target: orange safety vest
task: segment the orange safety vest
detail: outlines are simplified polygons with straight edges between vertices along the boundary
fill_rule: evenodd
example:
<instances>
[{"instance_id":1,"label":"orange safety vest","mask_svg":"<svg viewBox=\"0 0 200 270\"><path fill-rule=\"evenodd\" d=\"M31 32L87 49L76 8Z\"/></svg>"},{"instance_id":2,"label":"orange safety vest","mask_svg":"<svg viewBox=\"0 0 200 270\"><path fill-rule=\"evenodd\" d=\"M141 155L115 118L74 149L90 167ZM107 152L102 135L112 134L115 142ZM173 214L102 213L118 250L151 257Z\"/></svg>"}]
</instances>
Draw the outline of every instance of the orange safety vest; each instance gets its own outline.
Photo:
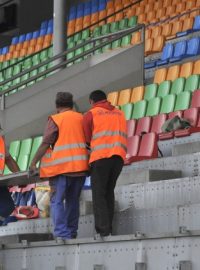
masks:
<instances>
[{"instance_id":1,"label":"orange safety vest","mask_svg":"<svg viewBox=\"0 0 200 270\"><path fill-rule=\"evenodd\" d=\"M3 175L5 164L5 144L4 140L2 136L0 136L0 175Z\"/></svg>"},{"instance_id":2,"label":"orange safety vest","mask_svg":"<svg viewBox=\"0 0 200 270\"><path fill-rule=\"evenodd\" d=\"M78 113L71 110L51 116L52 119L55 123L59 129L59 133L58 138L53 148L49 148L44 156L41 161L40 172L40 178L46 178L51 177L62 174L86 171L88 170L88 152L86 148L86 143L84 134L83 129L83 116L79 113Z\"/></svg>"},{"instance_id":3,"label":"orange safety vest","mask_svg":"<svg viewBox=\"0 0 200 270\"><path fill-rule=\"evenodd\" d=\"M103 158L108 158L114 155L119 155L125 160L127 149L127 134L126 121L123 112L117 109L111 110L111 111L100 107L96 107L90 110L93 116L93 130L91 142L90 147L91 145L91 153L89 163L90 163Z\"/></svg>"}]
</instances>

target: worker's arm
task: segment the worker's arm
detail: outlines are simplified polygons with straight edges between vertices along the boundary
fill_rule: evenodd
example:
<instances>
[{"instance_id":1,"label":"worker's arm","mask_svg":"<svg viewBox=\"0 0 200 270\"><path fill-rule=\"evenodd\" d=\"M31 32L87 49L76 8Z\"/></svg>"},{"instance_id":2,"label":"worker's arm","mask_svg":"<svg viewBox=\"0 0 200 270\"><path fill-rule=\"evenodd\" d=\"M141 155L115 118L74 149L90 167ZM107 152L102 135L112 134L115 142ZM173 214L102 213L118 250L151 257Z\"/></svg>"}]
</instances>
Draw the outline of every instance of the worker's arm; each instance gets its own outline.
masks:
<instances>
[{"instance_id":1,"label":"worker's arm","mask_svg":"<svg viewBox=\"0 0 200 270\"><path fill-rule=\"evenodd\" d=\"M20 170L20 169L17 163L12 157L12 156L8 154L7 156L6 154L5 161L5 162L10 171L14 173L17 172L21 171Z\"/></svg>"},{"instance_id":2,"label":"worker's arm","mask_svg":"<svg viewBox=\"0 0 200 270\"><path fill-rule=\"evenodd\" d=\"M30 166L30 170L33 171L31 170L36 170L36 165L41 159L49 148L50 146L51 145L44 142L42 142L42 144L40 146L33 159Z\"/></svg>"},{"instance_id":3,"label":"worker's arm","mask_svg":"<svg viewBox=\"0 0 200 270\"><path fill-rule=\"evenodd\" d=\"M83 127L86 140L87 145L90 146L91 139L92 139L93 123L93 119L92 114L91 112L87 112L83 117Z\"/></svg>"}]
</instances>

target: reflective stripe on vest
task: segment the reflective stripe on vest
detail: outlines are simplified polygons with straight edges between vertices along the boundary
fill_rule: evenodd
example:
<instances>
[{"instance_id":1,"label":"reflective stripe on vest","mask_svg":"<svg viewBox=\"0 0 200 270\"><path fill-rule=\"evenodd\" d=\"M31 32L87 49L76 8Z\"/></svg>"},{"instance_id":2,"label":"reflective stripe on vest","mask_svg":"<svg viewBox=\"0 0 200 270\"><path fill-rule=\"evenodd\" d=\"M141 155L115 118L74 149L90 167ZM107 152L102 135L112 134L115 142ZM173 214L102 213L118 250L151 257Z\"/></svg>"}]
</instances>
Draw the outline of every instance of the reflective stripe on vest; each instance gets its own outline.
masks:
<instances>
[{"instance_id":1,"label":"reflective stripe on vest","mask_svg":"<svg viewBox=\"0 0 200 270\"><path fill-rule=\"evenodd\" d=\"M56 146L53 148L53 152L58 152L63 150L76 149L82 149L80 148L84 149L86 148L86 144L84 143L74 143L72 144L68 144L60 146ZM46 153L44 156L47 158L50 158L51 157L51 153Z\"/></svg>"},{"instance_id":2,"label":"reflective stripe on vest","mask_svg":"<svg viewBox=\"0 0 200 270\"><path fill-rule=\"evenodd\" d=\"M94 140L101 137L106 136L121 136L125 138L127 138L127 134L121 131L101 131L103 132L96 133L96 134L92 136L93 141Z\"/></svg>"},{"instance_id":3,"label":"reflective stripe on vest","mask_svg":"<svg viewBox=\"0 0 200 270\"><path fill-rule=\"evenodd\" d=\"M91 151L94 151L103 149L107 149L119 146L120 147L122 147L126 152L127 150L127 149L126 145L123 144L119 142L116 142L112 144L104 144L98 145L92 148Z\"/></svg>"},{"instance_id":4,"label":"reflective stripe on vest","mask_svg":"<svg viewBox=\"0 0 200 270\"><path fill-rule=\"evenodd\" d=\"M49 167L52 166L65 163L67 162L78 161L84 160L88 160L88 155L78 155L80 156L67 157L55 160L47 163L48 162L42 162L41 164L41 168Z\"/></svg>"}]
</instances>

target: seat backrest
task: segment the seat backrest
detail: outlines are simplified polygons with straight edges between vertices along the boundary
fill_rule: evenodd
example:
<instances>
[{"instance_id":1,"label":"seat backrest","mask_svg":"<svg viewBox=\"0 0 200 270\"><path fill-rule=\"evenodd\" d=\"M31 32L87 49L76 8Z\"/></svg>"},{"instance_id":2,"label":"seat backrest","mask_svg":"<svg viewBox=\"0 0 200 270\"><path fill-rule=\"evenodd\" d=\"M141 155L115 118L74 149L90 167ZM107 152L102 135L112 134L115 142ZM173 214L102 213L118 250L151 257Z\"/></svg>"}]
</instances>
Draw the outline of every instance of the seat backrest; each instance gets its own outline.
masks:
<instances>
[{"instance_id":1,"label":"seat backrest","mask_svg":"<svg viewBox=\"0 0 200 270\"><path fill-rule=\"evenodd\" d=\"M164 24L162 30L162 35L166 37L169 36L170 36L172 29L172 23L171 23L167 22L169 23Z\"/></svg>"},{"instance_id":2,"label":"seat backrest","mask_svg":"<svg viewBox=\"0 0 200 270\"><path fill-rule=\"evenodd\" d=\"M130 118L134 119L138 119L144 117L146 112L147 102L148 101L142 100L134 104L134 108L133 110L132 117Z\"/></svg>"},{"instance_id":3,"label":"seat backrest","mask_svg":"<svg viewBox=\"0 0 200 270\"><path fill-rule=\"evenodd\" d=\"M37 151L39 147L42 142L43 137L41 136L37 136L39 137L35 137L33 140L31 151L30 153L29 164L29 166L31 162Z\"/></svg>"},{"instance_id":4,"label":"seat backrest","mask_svg":"<svg viewBox=\"0 0 200 270\"><path fill-rule=\"evenodd\" d=\"M183 112L181 111L174 111L176 112L172 112L168 114L168 119L171 119L175 117L176 116L182 117Z\"/></svg>"},{"instance_id":5,"label":"seat backrest","mask_svg":"<svg viewBox=\"0 0 200 270\"><path fill-rule=\"evenodd\" d=\"M192 92L197 89L198 89L199 83L199 75L192 75L188 77L186 81L184 91L188 91Z\"/></svg>"},{"instance_id":6,"label":"seat backrest","mask_svg":"<svg viewBox=\"0 0 200 270\"><path fill-rule=\"evenodd\" d=\"M169 94L171 86L171 81L165 81L163 82L159 85L157 93L157 97L161 97L161 98Z\"/></svg>"},{"instance_id":7,"label":"seat backrest","mask_svg":"<svg viewBox=\"0 0 200 270\"><path fill-rule=\"evenodd\" d=\"M148 101L153 98L157 95L158 84L154 84L156 83L147 85L146 86L145 88L144 99Z\"/></svg>"},{"instance_id":8,"label":"seat backrest","mask_svg":"<svg viewBox=\"0 0 200 270\"><path fill-rule=\"evenodd\" d=\"M18 140L16 141L11 142L9 149L9 153L10 153L12 157L16 157L16 160L19 154L20 146L21 142Z\"/></svg>"},{"instance_id":9,"label":"seat backrest","mask_svg":"<svg viewBox=\"0 0 200 270\"><path fill-rule=\"evenodd\" d=\"M152 120L151 117L145 116L147 117L140 118L137 122L137 126L136 130L135 135L141 135L142 132L144 132L148 133L150 131L151 123Z\"/></svg>"},{"instance_id":10,"label":"seat backrest","mask_svg":"<svg viewBox=\"0 0 200 270\"><path fill-rule=\"evenodd\" d=\"M149 100L147 108L146 116L154 116L158 114L160 110L161 99L158 97L156 97L154 98L150 100Z\"/></svg>"},{"instance_id":11,"label":"seat backrest","mask_svg":"<svg viewBox=\"0 0 200 270\"><path fill-rule=\"evenodd\" d=\"M196 38L193 38L189 40L188 40L187 44L187 48L186 55L189 56L193 56L199 54L200 46L200 41L198 37L194 37Z\"/></svg>"},{"instance_id":12,"label":"seat backrest","mask_svg":"<svg viewBox=\"0 0 200 270\"><path fill-rule=\"evenodd\" d=\"M186 79L184 78L178 78L172 82L171 91L170 89L170 94L176 94L176 95L182 92L184 89Z\"/></svg>"},{"instance_id":13,"label":"seat backrest","mask_svg":"<svg viewBox=\"0 0 200 270\"><path fill-rule=\"evenodd\" d=\"M185 77L186 78L190 76L191 74L192 76L193 66L193 62L188 62L183 64L182 63L179 76L181 77Z\"/></svg>"},{"instance_id":14,"label":"seat backrest","mask_svg":"<svg viewBox=\"0 0 200 270\"><path fill-rule=\"evenodd\" d=\"M169 43L164 46L161 58L161 60L166 60L172 57L174 49L174 48L173 44Z\"/></svg>"},{"instance_id":15,"label":"seat backrest","mask_svg":"<svg viewBox=\"0 0 200 270\"><path fill-rule=\"evenodd\" d=\"M166 121L167 119L167 115L165 114L160 114L155 116L154 116L152 121L151 132L153 132L157 134L163 133L162 132L162 130L161 129L163 125Z\"/></svg>"},{"instance_id":16,"label":"seat backrest","mask_svg":"<svg viewBox=\"0 0 200 270\"><path fill-rule=\"evenodd\" d=\"M190 105L191 93L188 91L184 92L183 92L177 95L176 103L175 105L175 109L173 110L177 111L180 110L184 110L188 109Z\"/></svg>"},{"instance_id":17,"label":"seat backrest","mask_svg":"<svg viewBox=\"0 0 200 270\"><path fill-rule=\"evenodd\" d=\"M153 41L153 52L162 52L165 42L165 37L160 35L161 36L156 37Z\"/></svg>"},{"instance_id":18,"label":"seat backrest","mask_svg":"<svg viewBox=\"0 0 200 270\"><path fill-rule=\"evenodd\" d=\"M194 22L193 26L193 30L200 30L200 16L196 16Z\"/></svg>"},{"instance_id":19,"label":"seat backrest","mask_svg":"<svg viewBox=\"0 0 200 270\"><path fill-rule=\"evenodd\" d=\"M31 151L32 144L32 140L33 139L30 138L26 139L22 141L21 140L21 145L19 154L18 159L17 161L21 171L23 171L27 170L29 159Z\"/></svg>"},{"instance_id":20,"label":"seat backrest","mask_svg":"<svg viewBox=\"0 0 200 270\"><path fill-rule=\"evenodd\" d=\"M132 119L131 118L132 113L133 109L133 106L134 108L133 104L129 103L126 104L121 106L121 109L124 113L126 120Z\"/></svg>"},{"instance_id":21,"label":"seat backrest","mask_svg":"<svg viewBox=\"0 0 200 270\"><path fill-rule=\"evenodd\" d=\"M182 30L183 32L189 30L193 28L194 20L195 19L191 17L189 18L188 18L184 20Z\"/></svg>"},{"instance_id":22,"label":"seat backrest","mask_svg":"<svg viewBox=\"0 0 200 270\"><path fill-rule=\"evenodd\" d=\"M166 80L170 80L172 81L178 78L179 77L180 69L180 65L176 65L169 67L166 78Z\"/></svg>"},{"instance_id":23,"label":"seat backrest","mask_svg":"<svg viewBox=\"0 0 200 270\"><path fill-rule=\"evenodd\" d=\"M178 42L175 44L173 57L179 57L183 56L186 52L187 46L187 42L185 41L182 41Z\"/></svg>"},{"instance_id":24,"label":"seat backrest","mask_svg":"<svg viewBox=\"0 0 200 270\"><path fill-rule=\"evenodd\" d=\"M140 136L136 135L135 136L129 137L128 136L127 145L127 158L132 157L133 157L137 156L139 148L140 138Z\"/></svg>"},{"instance_id":25,"label":"seat backrest","mask_svg":"<svg viewBox=\"0 0 200 270\"><path fill-rule=\"evenodd\" d=\"M199 108L200 106L200 89L195 91L194 92L192 96L191 106L189 107L196 108L194 107Z\"/></svg>"},{"instance_id":26,"label":"seat backrest","mask_svg":"<svg viewBox=\"0 0 200 270\"><path fill-rule=\"evenodd\" d=\"M156 83L160 84L162 82L166 79L167 74L167 70L166 68L163 68L159 69L155 71L154 80L153 82Z\"/></svg>"},{"instance_id":27,"label":"seat backrest","mask_svg":"<svg viewBox=\"0 0 200 270\"><path fill-rule=\"evenodd\" d=\"M139 86L134 88L133 87L130 101L132 103L135 103L143 99L144 93L144 86Z\"/></svg>"},{"instance_id":28,"label":"seat backrest","mask_svg":"<svg viewBox=\"0 0 200 270\"><path fill-rule=\"evenodd\" d=\"M160 26L154 26L152 29L151 38L156 38L161 35L162 29L162 27Z\"/></svg>"},{"instance_id":29,"label":"seat backrest","mask_svg":"<svg viewBox=\"0 0 200 270\"><path fill-rule=\"evenodd\" d=\"M191 125L192 126L196 126L198 120L199 114L199 109L197 108L190 108L186 110L185 109L183 116L185 119L189 120L189 121Z\"/></svg>"},{"instance_id":30,"label":"seat backrest","mask_svg":"<svg viewBox=\"0 0 200 270\"><path fill-rule=\"evenodd\" d=\"M134 136L135 135L136 125L137 121L134 119L130 119L132 120L128 120L127 123L127 136L130 137Z\"/></svg>"},{"instance_id":31,"label":"seat backrest","mask_svg":"<svg viewBox=\"0 0 200 270\"><path fill-rule=\"evenodd\" d=\"M158 156L158 150L157 139L157 135L154 133L143 134L140 144L140 146L138 156L143 157L153 158L157 158Z\"/></svg>"},{"instance_id":32,"label":"seat backrest","mask_svg":"<svg viewBox=\"0 0 200 270\"><path fill-rule=\"evenodd\" d=\"M114 106L116 106L118 104L118 100L119 92L115 91L116 92L112 92L107 95L107 100Z\"/></svg>"},{"instance_id":33,"label":"seat backrest","mask_svg":"<svg viewBox=\"0 0 200 270\"><path fill-rule=\"evenodd\" d=\"M175 103L175 99L176 99L175 95L170 94L170 95L165 96L162 100L162 103L160 113L169 113L173 111L174 109Z\"/></svg>"},{"instance_id":34,"label":"seat backrest","mask_svg":"<svg viewBox=\"0 0 200 270\"><path fill-rule=\"evenodd\" d=\"M120 106L128 103L129 103L131 95L131 89L123 89L125 90L121 90L119 94L118 104L116 104Z\"/></svg>"},{"instance_id":35,"label":"seat backrest","mask_svg":"<svg viewBox=\"0 0 200 270\"><path fill-rule=\"evenodd\" d=\"M193 73L194 74L200 74L200 60L198 60L194 62Z\"/></svg>"}]
</instances>

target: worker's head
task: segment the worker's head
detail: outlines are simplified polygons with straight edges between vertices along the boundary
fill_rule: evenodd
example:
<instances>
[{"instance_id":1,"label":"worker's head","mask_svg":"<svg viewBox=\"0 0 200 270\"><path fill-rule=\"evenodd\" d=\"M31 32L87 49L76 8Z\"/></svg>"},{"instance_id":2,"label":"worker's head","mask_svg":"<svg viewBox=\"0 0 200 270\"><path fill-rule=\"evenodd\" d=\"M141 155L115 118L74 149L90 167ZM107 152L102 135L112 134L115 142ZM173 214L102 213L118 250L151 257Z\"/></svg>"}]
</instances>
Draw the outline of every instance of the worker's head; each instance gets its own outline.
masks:
<instances>
[{"instance_id":1,"label":"worker's head","mask_svg":"<svg viewBox=\"0 0 200 270\"><path fill-rule=\"evenodd\" d=\"M89 97L90 104L95 104L97 102L102 101L107 99L106 94L101 90L96 90L92 92L91 93Z\"/></svg>"},{"instance_id":2,"label":"worker's head","mask_svg":"<svg viewBox=\"0 0 200 270\"><path fill-rule=\"evenodd\" d=\"M73 107L73 95L71 93L67 92L58 92L56 96L56 100L55 102L56 104L56 108L58 113L61 112L66 109L72 109Z\"/></svg>"}]
</instances>

